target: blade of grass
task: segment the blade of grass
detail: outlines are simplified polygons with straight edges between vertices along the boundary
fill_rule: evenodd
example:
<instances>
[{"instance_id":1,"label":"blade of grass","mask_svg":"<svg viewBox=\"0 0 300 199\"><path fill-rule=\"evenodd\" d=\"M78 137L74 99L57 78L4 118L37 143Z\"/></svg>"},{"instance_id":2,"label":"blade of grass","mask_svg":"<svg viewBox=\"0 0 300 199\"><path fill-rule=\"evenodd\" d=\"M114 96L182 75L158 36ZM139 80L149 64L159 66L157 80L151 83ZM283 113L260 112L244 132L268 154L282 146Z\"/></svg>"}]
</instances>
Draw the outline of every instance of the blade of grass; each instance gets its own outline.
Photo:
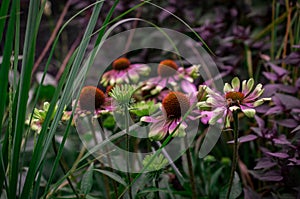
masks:
<instances>
[{"instance_id":1,"label":"blade of grass","mask_svg":"<svg viewBox=\"0 0 300 199\"><path fill-rule=\"evenodd\" d=\"M7 1L2 1L1 5L0 14L0 43L1 43L4 31L4 29L7 17L8 10L9 8L10 0L5 0Z\"/></svg>"},{"instance_id":2,"label":"blade of grass","mask_svg":"<svg viewBox=\"0 0 300 199\"><path fill-rule=\"evenodd\" d=\"M15 0L12 4L10 14L11 12L11 16L9 19L8 24L5 41L3 59L0 69L0 100L1 98L0 105L0 129L2 129L2 123L6 106L7 100L8 78L9 69L11 64L11 58L13 45L14 33L14 26L16 18L16 2ZM9 139L8 132L6 132L5 135L2 145L1 144L2 149L0 165L1 173L3 173L4 174L8 163L8 154ZM0 175L0 193L2 192L3 180L4 182L5 175ZM2 8L6 5L3 4L1 8L2 12ZM2 36L2 31L1 33L1 38ZM5 24L5 19L4 22Z\"/></svg>"},{"instance_id":3,"label":"blade of grass","mask_svg":"<svg viewBox=\"0 0 300 199\"><path fill-rule=\"evenodd\" d=\"M9 179L9 190L11 198L16 198L16 193L18 181L20 149L22 140L25 122L27 101L28 99L28 95L30 87L31 73L34 61L35 45L36 42L37 28L39 24L38 12L39 0L30 1L28 18L25 36L25 39L23 53L23 59L20 79L19 86L19 91L17 94L16 116L15 121L15 127L13 137L12 156L11 171L11 175Z\"/></svg>"},{"instance_id":4,"label":"blade of grass","mask_svg":"<svg viewBox=\"0 0 300 199\"><path fill-rule=\"evenodd\" d=\"M26 178L23 191L21 197L22 198L28 198L30 194L30 190L32 185L34 181L35 176L44 158L51 143L51 140L55 132L61 117L64 110L65 105L67 105L67 98L68 100L72 89L72 85L77 75L80 66L82 61L89 42L90 40L90 36L96 24L97 19L99 15L103 2L101 1L94 4L95 6L91 17L83 38L84 38L79 47L79 49L74 61L70 74L68 78L62 78L56 91L54 95L49 108L48 113L42 127L36 146L35 150L32 157L33 161L30 162L29 171L32 175ZM48 132L48 127L50 123L50 119L59 96L61 89L62 91L63 83L67 80L65 87L62 93L61 100L58 105L57 111L51 124L49 132Z\"/></svg>"},{"instance_id":5,"label":"blade of grass","mask_svg":"<svg viewBox=\"0 0 300 199\"><path fill-rule=\"evenodd\" d=\"M73 114L74 116L74 111L73 109L71 117L67 125L66 131L64 133L63 139L61 143L59 148L58 153L54 162L51 173L49 177L45 191L48 192L49 188L50 185L52 181L60 159L61 157L65 142L67 137L68 137L69 131L72 122ZM104 22L102 23L105 25L109 22L112 15L119 1L115 1L114 5L113 5L108 14ZM102 29L99 33L95 44L94 47L98 46L100 43L105 31L105 29ZM94 60L95 54L96 54L94 50L92 53L92 59L89 60ZM91 66L93 61L90 61L88 68ZM77 100L76 100L75 104L77 104ZM78 99L78 95L77 97L76 99Z\"/></svg>"}]
</instances>

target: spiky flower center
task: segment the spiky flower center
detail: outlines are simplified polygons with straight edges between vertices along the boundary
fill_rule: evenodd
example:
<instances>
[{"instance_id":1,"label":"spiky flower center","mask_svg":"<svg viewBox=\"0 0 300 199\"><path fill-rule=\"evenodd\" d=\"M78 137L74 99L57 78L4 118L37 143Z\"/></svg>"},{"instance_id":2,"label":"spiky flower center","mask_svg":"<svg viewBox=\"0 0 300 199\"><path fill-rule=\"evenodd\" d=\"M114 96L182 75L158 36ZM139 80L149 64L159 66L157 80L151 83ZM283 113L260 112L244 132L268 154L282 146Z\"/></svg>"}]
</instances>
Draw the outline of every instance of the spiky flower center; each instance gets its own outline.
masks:
<instances>
[{"instance_id":1,"label":"spiky flower center","mask_svg":"<svg viewBox=\"0 0 300 199\"><path fill-rule=\"evenodd\" d=\"M130 62L127 58L121 57L123 58L116 59L113 63L112 65L113 69L117 70L121 71L119 70L124 70L128 68L130 66Z\"/></svg>"},{"instance_id":2,"label":"spiky flower center","mask_svg":"<svg viewBox=\"0 0 300 199\"><path fill-rule=\"evenodd\" d=\"M244 98L244 94L240 92L234 91L230 91L232 92L227 92L225 96L227 103L230 107L230 105L240 104L240 103Z\"/></svg>"},{"instance_id":3,"label":"spiky flower center","mask_svg":"<svg viewBox=\"0 0 300 199\"><path fill-rule=\"evenodd\" d=\"M93 110L98 109L104 104L105 100L105 94L101 90L94 86L87 86L83 88L80 94L80 99L79 97L80 104L80 108L84 110L91 111L95 111Z\"/></svg>"},{"instance_id":4,"label":"spiky flower center","mask_svg":"<svg viewBox=\"0 0 300 199\"><path fill-rule=\"evenodd\" d=\"M189 100L187 96L180 92L170 92L164 99L163 98L162 105L167 115L167 118L172 119L177 119L184 115L188 110L190 107L190 105Z\"/></svg>"},{"instance_id":5,"label":"spiky flower center","mask_svg":"<svg viewBox=\"0 0 300 199\"><path fill-rule=\"evenodd\" d=\"M172 60L165 60L161 62L160 63L158 67L158 71L157 71L160 76L165 77L171 76L175 74L178 68L177 63Z\"/></svg>"}]
</instances>

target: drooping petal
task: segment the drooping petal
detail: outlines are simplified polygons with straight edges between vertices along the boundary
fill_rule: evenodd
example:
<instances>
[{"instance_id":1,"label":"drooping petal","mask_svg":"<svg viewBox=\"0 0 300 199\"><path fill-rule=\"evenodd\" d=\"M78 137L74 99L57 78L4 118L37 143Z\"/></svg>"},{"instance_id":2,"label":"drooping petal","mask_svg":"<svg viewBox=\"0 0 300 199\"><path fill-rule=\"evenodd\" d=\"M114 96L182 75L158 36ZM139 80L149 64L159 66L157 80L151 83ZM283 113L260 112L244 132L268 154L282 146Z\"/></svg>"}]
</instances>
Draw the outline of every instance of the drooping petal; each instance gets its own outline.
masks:
<instances>
[{"instance_id":1,"label":"drooping petal","mask_svg":"<svg viewBox=\"0 0 300 199\"><path fill-rule=\"evenodd\" d=\"M262 88L262 84L258 84L252 92L247 96L246 96L244 100L247 101L255 100L257 98L263 93L264 89Z\"/></svg>"},{"instance_id":2,"label":"drooping petal","mask_svg":"<svg viewBox=\"0 0 300 199\"><path fill-rule=\"evenodd\" d=\"M212 125L216 124L216 123L219 119L223 117L226 110L224 107L218 107L220 108L215 108L217 109L213 110L213 115L209 121L209 124L213 124Z\"/></svg>"},{"instance_id":3,"label":"drooping petal","mask_svg":"<svg viewBox=\"0 0 300 199\"><path fill-rule=\"evenodd\" d=\"M159 121L159 120L154 118L150 116L143 116L140 120L140 121L150 123L154 123Z\"/></svg>"},{"instance_id":4,"label":"drooping petal","mask_svg":"<svg viewBox=\"0 0 300 199\"><path fill-rule=\"evenodd\" d=\"M152 140L161 140L166 136L167 132L165 121L159 121L161 122L154 123L150 128L149 134L148 137Z\"/></svg>"},{"instance_id":5,"label":"drooping petal","mask_svg":"<svg viewBox=\"0 0 300 199\"><path fill-rule=\"evenodd\" d=\"M181 87L184 92L187 93L195 93L197 91L196 86L188 81L184 80L181 82Z\"/></svg>"},{"instance_id":6,"label":"drooping petal","mask_svg":"<svg viewBox=\"0 0 300 199\"><path fill-rule=\"evenodd\" d=\"M183 122L181 125L180 123L180 125L173 135L173 137L184 137L186 134L185 130L186 128L186 124L185 126Z\"/></svg>"},{"instance_id":7,"label":"drooping petal","mask_svg":"<svg viewBox=\"0 0 300 199\"><path fill-rule=\"evenodd\" d=\"M253 103L254 108L255 107L259 106L265 102L265 101L269 101L273 98L262 98L258 100Z\"/></svg>"},{"instance_id":8,"label":"drooping petal","mask_svg":"<svg viewBox=\"0 0 300 199\"><path fill-rule=\"evenodd\" d=\"M255 116L256 110L251 108L249 108L245 106L240 106L240 107L242 111L247 117L252 118Z\"/></svg>"}]
</instances>

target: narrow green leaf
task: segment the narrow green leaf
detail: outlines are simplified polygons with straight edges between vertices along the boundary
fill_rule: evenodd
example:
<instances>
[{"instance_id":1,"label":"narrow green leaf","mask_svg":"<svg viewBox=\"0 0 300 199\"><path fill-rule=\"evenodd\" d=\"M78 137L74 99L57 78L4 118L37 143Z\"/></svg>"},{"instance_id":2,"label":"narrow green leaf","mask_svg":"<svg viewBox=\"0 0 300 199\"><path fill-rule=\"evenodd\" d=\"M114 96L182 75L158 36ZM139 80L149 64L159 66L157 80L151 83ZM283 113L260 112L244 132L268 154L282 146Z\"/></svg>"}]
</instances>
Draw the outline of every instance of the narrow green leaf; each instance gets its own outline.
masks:
<instances>
[{"instance_id":1,"label":"narrow green leaf","mask_svg":"<svg viewBox=\"0 0 300 199\"><path fill-rule=\"evenodd\" d=\"M71 92L74 81L77 75L86 50L90 40L90 36L96 24L103 3L104 2L100 1L93 4L95 6L86 30L82 41L79 47L74 61L69 76L67 76L68 71L64 71L63 76L60 81L52 100L46 117L41 130L36 146L35 150L32 157L34 161L30 161L29 172L33 175L27 176L22 194L21 193L21 198L27 199L30 195L30 191L31 187L34 183L35 176L37 173L38 169L43 161L48 149L51 144L52 137L56 131L65 107L69 102L70 95L72 94ZM59 101L57 111L50 126L50 122L55 107L58 100L59 95L64 86L60 102ZM54 47L51 52L53 54ZM66 80L66 84L64 84Z\"/></svg>"},{"instance_id":2,"label":"narrow green leaf","mask_svg":"<svg viewBox=\"0 0 300 199\"><path fill-rule=\"evenodd\" d=\"M222 171L224 167L223 165L222 167L221 167L216 171L212 174L210 181L210 190L211 190L217 186L216 182L217 183L219 178L222 173Z\"/></svg>"},{"instance_id":3,"label":"narrow green leaf","mask_svg":"<svg viewBox=\"0 0 300 199\"><path fill-rule=\"evenodd\" d=\"M38 12L39 0L34 0L30 2L29 7L29 11L26 29L24 46L23 51L23 58L22 67L19 85L20 86L17 94L16 106L16 114L14 132L13 136L12 157L10 181L9 193L11 198L16 198L16 192L17 188L18 180L20 153L20 149L23 136L24 127L25 123L26 111L29 89L30 89L31 73L34 61L34 57L36 40L37 31L39 23L38 16ZM16 1L13 4L15 7L17 3L21 3Z\"/></svg>"},{"instance_id":4,"label":"narrow green leaf","mask_svg":"<svg viewBox=\"0 0 300 199\"><path fill-rule=\"evenodd\" d=\"M106 170L94 169L94 170L103 174L109 177L119 183L125 186L126 188L127 184L118 174L117 176L117 174Z\"/></svg>"},{"instance_id":5,"label":"narrow green leaf","mask_svg":"<svg viewBox=\"0 0 300 199\"><path fill-rule=\"evenodd\" d=\"M82 194L87 195L91 191L93 183L93 175L94 167L93 162L85 173L82 178L81 185L81 193L84 193Z\"/></svg>"},{"instance_id":6,"label":"narrow green leaf","mask_svg":"<svg viewBox=\"0 0 300 199\"><path fill-rule=\"evenodd\" d=\"M242 188L239 176L237 172L235 172L232 186L229 198L231 199L235 199L239 197L238 196L242 193ZM219 198L221 199L225 199L226 197L227 192L228 188L228 185L227 185L221 190Z\"/></svg>"},{"instance_id":7,"label":"narrow green leaf","mask_svg":"<svg viewBox=\"0 0 300 199\"><path fill-rule=\"evenodd\" d=\"M205 137L200 149L199 154L199 158L204 158L213 148L216 144L220 136L222 131L219 125L220 124L215 124L217 125L210 125L209 129Z\"/></svg>"},{"instance_id":8,"label":"narrow green leaf","mask_svg":"<svg viewBox=\"0 0 300 199\"><path fill-rule=\"evenodd\" d=\"M7 1L3 1L1 2L0 17L0 43L1 43L4 30L6 20L8 17L7 15L10 2L10 0L5 0Z\"/></svg>"}]
</instances>

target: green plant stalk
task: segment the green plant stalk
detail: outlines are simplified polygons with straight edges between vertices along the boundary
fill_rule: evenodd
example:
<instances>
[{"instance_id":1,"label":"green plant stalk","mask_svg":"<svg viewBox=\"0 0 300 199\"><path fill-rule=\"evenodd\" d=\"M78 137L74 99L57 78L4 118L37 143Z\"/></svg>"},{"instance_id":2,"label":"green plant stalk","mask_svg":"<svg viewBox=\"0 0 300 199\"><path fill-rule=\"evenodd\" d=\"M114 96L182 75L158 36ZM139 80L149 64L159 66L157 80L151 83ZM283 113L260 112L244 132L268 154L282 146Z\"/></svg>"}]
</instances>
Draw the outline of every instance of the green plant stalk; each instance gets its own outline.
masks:
<instances>
[{"instance_id":1,"label":"green plant stalk","mask_svg":"<svg viewBox=\"0 0 300 199\"><path fill-rule=\"evenodd\" d=\"M9 179L9 189L10 197L14 199L16 197L19 172L20 164L19 166L20 154L20 149L23 136L24 127L25 123L26 111L29 89L30 90L31 71L33 65L35 48L37 31L36 31L39 24L38 11L39 1L30 1L28 18L25 36L25 39L23 53L23 57L21 74L19 84L19 91L16 95L16 116L14 126L13 140L12 153L12 159L11 166L12 172ZM12 7L15 7L18 2L14 2Z\"/></svg>"},{"instance_id":2,"label":"green plant stalk","mask_svg":"<svg viewBox=\"0 0 300 199\"><path fill-rule=\"evenodd\" d=\"M9 8L10 2L9 0L5 1L1 1L0 17L0 43L1 43L4 31L5 24L6 22L7 17L8 19L7 13Z\"/></svg>"},{"instance_id":3,"label":"green plant stalk","mask_svg":"<svg viewBox=\"0 0 300 199\"><path fill-rule=\"evenodd\" d=\"M192 160L190 148L188 147L188 143L187 136L185 136L184 139L185 147L187 148L186 152L187 160L189 175L189 179L191 184L192 192L192 199L197 199L197 192L195 184L195 178L193 170Z\"/></svg>"},{"instance_id":4,"label":"green plant stalk","mask_svg":"<svg viewBox=\"0 0 300 199\"><path fill-rule=\"evenodd\" d=\"M126 138L127 143L126 144L127 151L130 151L130 145L129 128L129 113L128 106L126 105L124 105L125 122ZM127 176L129 186L131 183L131 176L129 170L130 163L129 156L127 153ZM130 185L129 187L129 191L128 189L129 194L129 198L132 199L133 199L132 194L132 189Z\"/></svg>"},{"instance_id":5,"label":"green plant stalk","mask_svg":"<svg viewBox=\"0 0 300 199\"><path fill-rule=\"evenodd\" d=\"M131 187L138 179L146 170L158 155L159 154L161 153L163 149L169 142L172 138L174 134L178 129L179 127L182 123L187 117L194 108L195 108L196 104L193 104L190 108L182 118L182 120L176 127L168 136L164 141L157 151L156 151L152 157L149 161L147 165L145 165L141 171L140 171L129 185L128 187ZM121 194L118 199L119 199L124 195L128 188L126 188Z\"/></svg>"},{"instance_id":6,"label":"green plant stalk","mask_svg":"<svg viewBox=\"0 0 300 199\"><path fill-rule=\"evenodd\" d=\"M235 171L237 166L238 158L238 127L239 129L238 122L238 115L237 111L233 111L233 131L234 137L233 154L233 158L231 170L229 183L228 190L226 195L226 199L228 199L230 198L230 194L233 182Z\"/></svg>"},{"instance_id":7,"label":"green plant stalk","mask_svg":"<svg viewBox=\"0 0 300 199\"><path fill-rule=\"evenodd\" d=\"M155 193L155 199L160 199L159 192L159 175L155 175L154 180L153 178L155 188L157 188L157 191L153 192Z\"/></svg>"},{"instance_id":8,"label":"green plant stalk","mask_svg":"<svg viewBox=\"0 0 300 199\"><path fill-rule=\"evenodd\" d=\"M12 53L14 33L14 27L16 15L16 1L13 1L11 8L11 16L8 21L8 25L6 34L3 54L3 58L2 62L0 66L0 100L0 129L2 129L2 121L4 124L5 113L7 98L8 77L10 65L10 61ZM0 162L0 171L2 174L6 173L8 162L8 155L10 148L8 147L9 143L9 133L5 133L3 141L0 146L2 147L0 157L1 161ZM8 11L9 1L4 1L1 7L0 14L1 16L6 15L7 11ZM7 18L0 20L0 40L1 42L4 26ZM6 181L5 175L0 175L0 194L1 196L3 186L3 182ZM9 192L8 195L9 197Z\"/></svg>"},{"instance_id":9,"label":"green plant stalk","mask_svg":"<svg viewBox=\"0 0 300 199\"><path fill-rule=\"evenodd\" d=\"M80 198L77 192L72 183L70 178L68 177L67 176L67 180L73 192L76 196L76 198L80 199L78 198ZM56 156L58 155L58 151L55 141L55 136L53 136L52 140L52 144L54 152ZM66 174L67 173L63 163L62 158L59 159L59 164L64 174L65 176Z\"/></svg>"},{"instance_id":10,"label":"green plant stalk","mask_svg":"<svg viewBox=\"0 0 300 199\"><path fill-rule=\"evenodd\" d=\"M86 30L84 40L81 44L74 60L71 70L70 75L66 77L68 71L64 72L63 76L64 78L60 81L52 100L45 120L37 143L37 149L33 154L32 158L36 161L30 161L29 172L32 172L32 175L26 177L24 185L24 189L21 195L21 198L28 198L30 194L30 188L34 183L34 178L37 171L43 161L43 156L44 158L51 141L51 139L55 132L58 124L62 115L65 105L69 99L71 89L73 85L74 80L78 72L78 69L82 60L84 56L83 55L85 51L88 44L90 38L89 36L94 28L95 26L95 18L98 18L99 13L101 9L101 4L100 6L98 1L94 4L95 8L93 11L91 18L94 21L90 21ZM53 113L56 102L65 82L67 81L56 113L52 122L49 132L48 131L48 127L50 123L50 117ZM52 56L53 52L53 47L50 55Z\"/></svg>"}]
</instances>

